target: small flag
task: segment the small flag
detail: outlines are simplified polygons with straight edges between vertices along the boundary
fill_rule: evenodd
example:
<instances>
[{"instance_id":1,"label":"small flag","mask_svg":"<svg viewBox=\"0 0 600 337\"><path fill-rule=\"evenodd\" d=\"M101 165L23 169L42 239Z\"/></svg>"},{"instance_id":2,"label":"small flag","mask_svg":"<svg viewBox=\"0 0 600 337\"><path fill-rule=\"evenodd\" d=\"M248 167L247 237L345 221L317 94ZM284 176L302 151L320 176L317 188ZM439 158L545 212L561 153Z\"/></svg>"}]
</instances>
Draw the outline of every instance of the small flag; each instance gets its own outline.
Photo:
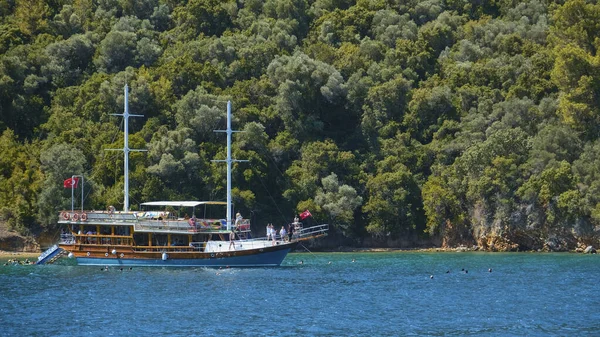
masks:
<instances>
[{"instance_id":1,"label":"small flag","mask_svg":"<svg viewBox=\"0 0 600 337\"><path fill-rule=\"evenodd\" d=\"M64 180L64 188L77 188L79 179L78 177L74 177Z\"/></svg>"},{"instance_id":2,"label":"small flag","mask_svg":"<svg viewBox=\"0 0 600 337\"><path fill-rule=\"evenodd\" d=\"M303 220L308 217L312 216L312 214L308 211L310 210L306 210L300 214L300 219Z\"/></svg>"}]
</instances>

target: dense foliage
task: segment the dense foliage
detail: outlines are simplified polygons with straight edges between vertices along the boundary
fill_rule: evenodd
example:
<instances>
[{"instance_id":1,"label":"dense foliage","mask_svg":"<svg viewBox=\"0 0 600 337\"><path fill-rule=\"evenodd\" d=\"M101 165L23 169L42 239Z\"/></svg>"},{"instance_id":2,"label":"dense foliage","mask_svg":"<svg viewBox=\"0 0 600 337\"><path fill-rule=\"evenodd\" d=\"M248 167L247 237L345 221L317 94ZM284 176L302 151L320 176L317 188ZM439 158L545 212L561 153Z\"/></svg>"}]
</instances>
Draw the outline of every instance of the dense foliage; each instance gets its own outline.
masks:
<instances>
[{"instance_id":1,"label":"dense foliage","mask_svg":"<svg viewBox=\"0 0 600 337\"><path fill-rule=\"evenodd\" d=\"M145 117L131 119L130 147L149 150L130 154L132 208L142 201L169 199L224 200L225 166L210 160L224 158L224 135L212 131L224 127L225 101L233 101L234 127L246 131L236 134L233 156L250 162L234 164L234 206L259 225L272 221L289 221L295 213L310 209L315 221L332 223L337 243L389 245L412 245L425 242L447 245L476 244L488 249L571 249L577 245L599 242L600 206L600 6L595 1L339 0L4 0L0 4L0 218L15 230L35 235L56 230L57 210L70 208L70 192L61 183L73 174L85 175L85 207L99 209L122 204L123 155L105 149L122 147L121 119L110 115L123 110L125 83L130 86L130 111Z\"/></svg>"}]
</instances>

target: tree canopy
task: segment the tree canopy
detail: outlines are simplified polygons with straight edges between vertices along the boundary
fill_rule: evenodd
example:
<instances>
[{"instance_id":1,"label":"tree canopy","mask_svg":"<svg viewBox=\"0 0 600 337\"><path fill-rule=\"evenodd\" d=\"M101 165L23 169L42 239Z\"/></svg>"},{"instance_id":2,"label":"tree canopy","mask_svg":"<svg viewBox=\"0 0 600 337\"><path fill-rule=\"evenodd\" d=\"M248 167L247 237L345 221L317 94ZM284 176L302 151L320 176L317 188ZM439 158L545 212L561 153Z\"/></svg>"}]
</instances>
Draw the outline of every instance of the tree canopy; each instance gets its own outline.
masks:
<instances>
[{"instance_id":1,"label":"tree canopy","mask_svg":"<svg viewBox=\"0 0 600 337\"><path fill-rule=\"evenodd\" d=\"M123 110L123 85L130 85L130 112L145 116L131 120L130 147L149 149L131 154L130 196L133 209L141 202L160 199L224 200L225 167L210 160L224 158L224 139L212 130L224 128L225 101L233 101L234 128L246 131L235 135L233 156L250 162L234 164L234 204L245 214L252 214L255 224L287 220L308 208L317 222L330 222L338 239L387 246L475 244L486 249L571 249L579 245L600 243L600 176L595 153L600 152L600 4L595 1L497 1L251 0L229 1L201 0L53 0L16 0L0 2L0 220L21 233L33 235L57 230L57 211L70 206L70 194L60 183L74 174L85 176L85 206L99 210L122 202L123 158L105 149L122 147L121 119L110 115Z\"/></svg>"}]
</instances>

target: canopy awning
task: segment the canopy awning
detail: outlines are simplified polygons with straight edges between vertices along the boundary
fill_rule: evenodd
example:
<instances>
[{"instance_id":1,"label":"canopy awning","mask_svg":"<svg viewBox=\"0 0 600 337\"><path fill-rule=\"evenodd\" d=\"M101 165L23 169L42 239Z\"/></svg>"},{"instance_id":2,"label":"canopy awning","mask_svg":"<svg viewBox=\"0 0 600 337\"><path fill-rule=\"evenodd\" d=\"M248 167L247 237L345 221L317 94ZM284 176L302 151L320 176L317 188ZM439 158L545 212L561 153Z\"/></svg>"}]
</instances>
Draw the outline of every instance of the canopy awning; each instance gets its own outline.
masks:
<instances>
[{"instance_id":1,"label":"canopy awning","mask_svg":"<svg viewBox=\"0 0 600 337\"><path fill-rule=\"evenodd\" d=\"M146 202L139 205L144 206L162 206L183 207L196 207L200 205L226 205L226 202L216 201L154 201L152 202Z\"/></svg>"}]
</instances>

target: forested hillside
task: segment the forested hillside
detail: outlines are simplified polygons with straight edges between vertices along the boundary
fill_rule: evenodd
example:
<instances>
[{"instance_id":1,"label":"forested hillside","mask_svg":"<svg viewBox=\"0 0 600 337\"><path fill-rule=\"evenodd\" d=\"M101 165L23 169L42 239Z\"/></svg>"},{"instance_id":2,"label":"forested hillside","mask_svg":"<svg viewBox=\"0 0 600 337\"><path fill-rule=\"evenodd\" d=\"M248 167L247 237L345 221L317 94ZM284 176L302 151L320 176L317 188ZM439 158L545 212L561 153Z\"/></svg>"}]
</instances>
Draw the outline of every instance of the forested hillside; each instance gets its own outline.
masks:
<instances>
[{"instance_id":1,"label":"forested hillside","mask_svg":"<svg viewBox=\"0 0 600 337\"><path fill-rule=\"evenodd\" d=\"M130 147L149 150L130 154L131 207L148 200L225 200L225 165L210 160L225 158L225 136L212 130L225 128L226 100L233 101L234 128L246 131L235 135L233 157L250 161L234 164L234 204L247 217L251 217L259 233L267 222L282 223L308 208L317 222L331 223L334 244L404 247L426 244L450 246L475 244L488 250L566 250L600 241L600 55L600 5L593 1L419 0L2 0L0 8L0 218L14 230L35 236L57 230L57 211L71 207L71 190L63 188L63 181L74 174L85 175L85 208L104 209L109 205L123 206L123 154L105 149L123 147L121 118L110 115L123 112L125 83L130 86L130 113L145 115L130 121Z\"/></svg>"}]
</instances>

